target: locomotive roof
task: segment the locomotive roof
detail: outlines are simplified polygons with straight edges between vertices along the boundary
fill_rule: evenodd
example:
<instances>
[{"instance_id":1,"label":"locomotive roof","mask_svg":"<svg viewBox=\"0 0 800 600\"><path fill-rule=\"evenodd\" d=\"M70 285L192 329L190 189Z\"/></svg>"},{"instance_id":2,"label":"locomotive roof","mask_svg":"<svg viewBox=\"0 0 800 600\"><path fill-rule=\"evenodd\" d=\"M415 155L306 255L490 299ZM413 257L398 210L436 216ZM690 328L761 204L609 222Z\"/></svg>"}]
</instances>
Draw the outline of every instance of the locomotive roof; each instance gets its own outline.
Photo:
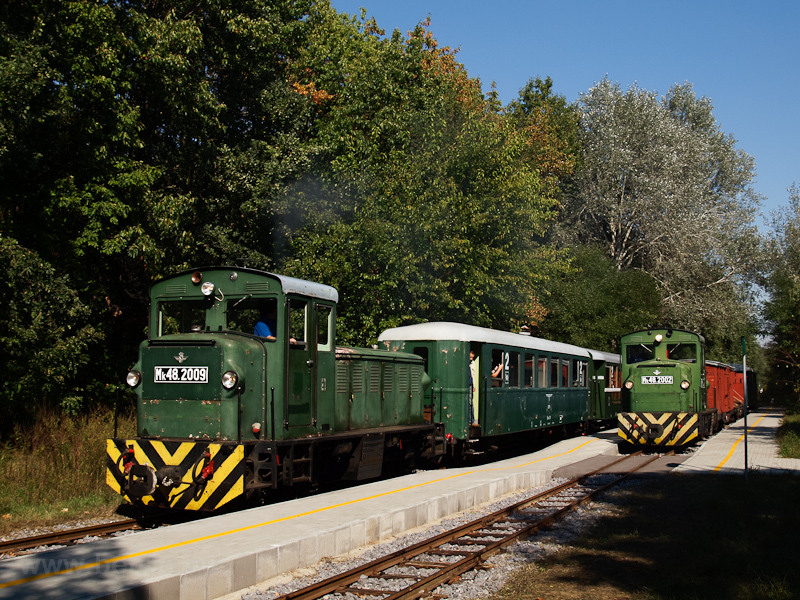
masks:
<instances>
[{"instance_id":1,"label":"locomotive roof","mask_svg":"<svg viewBox=\"0 0 800 600\"><path fill-rule=\"evenodd\" d=\"M292 293L338 302L338 291L331 286L292 277L286 276L251 268L228 266L209 266L190 269L160 280L156 283L180 276L184 276L199 271L203 273L214 271L219 271L243 273L276 279L280 283L283 294Z\"/></svg>"},{"instance_id":2,"label":"locomotive roof","mask_svg":"<svg viewBox=\"0 0 800 600\"><path fill-rule=\"evenodd\" d=\"M379 341L413 341L452 340L466 342L477 342L534 349L549 352L591 358L596 358L586 349L568 344L543 339L526 335L500 331L463 324L447 322L431 322L388 329L379 335ZM607 353L608 358L614 356ZM620 361L618 356L615 361Z\"/></svg>"},{"instance_id":3,"label":"locomotive roof","mask_svg":"<svg viewBox=\"0 0 800 600\"><path fill-rule=\"evenodd\" d=\"M689 334L689 335L697 338L701 344L705 343L704 337L700 334L689 330L666 328L651 328L653 329L634 331L622 336L622 340L632 336L644 334L649 337L651 337L657 333L665 333L669 332L676 333Z\"/></svg>"}]
</instances>

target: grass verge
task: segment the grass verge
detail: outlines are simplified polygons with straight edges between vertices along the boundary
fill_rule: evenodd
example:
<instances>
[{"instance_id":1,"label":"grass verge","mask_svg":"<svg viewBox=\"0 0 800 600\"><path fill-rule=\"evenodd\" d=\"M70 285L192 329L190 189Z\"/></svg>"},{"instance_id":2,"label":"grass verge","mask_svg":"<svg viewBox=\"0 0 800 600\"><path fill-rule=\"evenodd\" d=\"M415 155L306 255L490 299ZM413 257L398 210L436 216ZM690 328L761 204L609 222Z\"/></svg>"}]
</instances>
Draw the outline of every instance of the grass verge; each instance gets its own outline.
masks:
<instances>
[{"instance_id":1,"label":"grass verge","mask_svg":"<svg viewBox=\"0 0 800 600\"><path fill-rule=\"evenodd\" d=\"M800 597L800 544L800 513L797 509L797 499L800 495L800 477L765 475L753 471L747 482L741 476L672 474L645 480L640 484L615 493L613 502L621 504L621 509L615 516L603 518L590 533L546 560L521 569L492 600L750 600L786 600Z\"/></svg>"},{"instance_id":2,"label":"grass verge","mask_svg":"<svg viewBox=\"0 0 800 600\"><path fill-rule=\"evenodd\" d=\"M40 417L35 425L27 430L17 430L13 441L0 448L0 535L25 527L41 527L83 518L112 514L119 504L119 498L105 483L105 439L113 435L113 410L103 410L79 418L53 414ZM129 417L119 419L119 436L131 435L135 429L135 420Z\"/></svg>"},{"instance_id":3,"label":"grass verge","mask_svg":"<svg viewBox=\"0 0 800 600\"><path fill-rule=\"evenodd\" d=\"M778 431L777 438L780 450L780 456L787 458L800 458L800 415L794 410L787 411L785 415L782 423Z\"/></svg>"}]
</instances>

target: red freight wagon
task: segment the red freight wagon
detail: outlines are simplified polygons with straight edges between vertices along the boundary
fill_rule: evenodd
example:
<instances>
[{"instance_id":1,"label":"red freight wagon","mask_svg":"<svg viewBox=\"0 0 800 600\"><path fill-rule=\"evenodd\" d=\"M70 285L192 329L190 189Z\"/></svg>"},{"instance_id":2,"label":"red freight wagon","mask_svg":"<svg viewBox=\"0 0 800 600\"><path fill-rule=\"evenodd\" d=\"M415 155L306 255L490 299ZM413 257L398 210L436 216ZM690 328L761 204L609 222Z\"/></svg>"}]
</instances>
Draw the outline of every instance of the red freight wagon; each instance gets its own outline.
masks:
<instances>
[{"instance_id":1,"label":"red freight wagon","mask_svg":"<svg viewBox=\"0 0 800 600\"><path fill-rule=\"evenodd\" d=\"M712 361L706 361L707 399L709 409L717 409L717 422L715 430L735 420L740 416L742 408L741 395L741 383L737 393L736 386L736 373L731 365Z\"/></svg>"}]
</instances>

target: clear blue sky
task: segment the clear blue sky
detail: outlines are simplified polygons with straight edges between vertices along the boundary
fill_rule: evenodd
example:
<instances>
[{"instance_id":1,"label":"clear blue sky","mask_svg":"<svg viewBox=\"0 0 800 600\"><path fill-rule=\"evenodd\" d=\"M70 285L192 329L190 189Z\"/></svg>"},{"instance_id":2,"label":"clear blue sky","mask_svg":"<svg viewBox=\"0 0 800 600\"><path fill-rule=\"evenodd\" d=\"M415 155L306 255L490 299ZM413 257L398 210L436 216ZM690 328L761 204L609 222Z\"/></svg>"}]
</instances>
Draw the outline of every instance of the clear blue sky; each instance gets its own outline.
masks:
<instances>
[{"instance_id":1,"label":"clear blue sky","mask_svg":"<svg viewBox=\"0 0 800 600\"><path fill-rule=\"evenodd\" d=\"M358 15L362 6L389 35L396 28L405 34L430 14L432 32L441 45L460 49L457 57L472 77L480 79L486 92L493 80L504 104L512 100L531 77L552 77L555 91L573 102L605 76L627 89L632 83L663 96L674 83L691 82L697 95L711 99L720 129L737 139L737 147L755 158L757 168L756 191L765 196L762 213L788 204L788 187L800 180L800 2L796 0L681 0L673 2L654 2L647 0L575 0L563 3L534 0L482 1L456 0L330 0L336 11Z\"/></svg>"}]
</instances>

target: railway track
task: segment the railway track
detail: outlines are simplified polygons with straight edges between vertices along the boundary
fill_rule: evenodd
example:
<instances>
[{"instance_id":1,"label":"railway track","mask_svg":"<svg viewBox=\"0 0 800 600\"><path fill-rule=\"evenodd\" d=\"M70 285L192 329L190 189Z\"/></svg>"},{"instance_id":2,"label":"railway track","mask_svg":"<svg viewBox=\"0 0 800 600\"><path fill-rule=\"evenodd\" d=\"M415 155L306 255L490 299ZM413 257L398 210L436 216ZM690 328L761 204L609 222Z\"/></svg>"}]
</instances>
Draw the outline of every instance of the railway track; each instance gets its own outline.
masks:
<instances>
[{"instance_id":1,"label":"railway track","mask_svg":"<svg viewBox=\"0 0 800 600\"><path fill-rule=\"evenodd\" d=\"M120 531L131 530L140 530L146 528L139 520L132 519L125 520L73 529L53 532L36 536L0 541L0 554L7 555L31 549L36 547L54 545L66 545L75 543L79 540L91 536L106 536Z\"/></svg>"},{"instance_id":2,"label":"railway track","mask_svg":"<svg viewBox=\"0 0 800 600\"><path fill-rule=\"evenodd\" d=\"M296 591L281 596L274 600L314 600L327 596L326 600L333 600L358 597L380 600L409 600L429 595L440 585L457 580L460 575L481 566L484 561L510 544L530 536L555 522L601 493L618 484L630 475L661 456L652 456L636 464L623 473L600 475L604 471L641 456L641 451L619 459L597 470L429 539Z\"/></svg>"}]
</instances>

